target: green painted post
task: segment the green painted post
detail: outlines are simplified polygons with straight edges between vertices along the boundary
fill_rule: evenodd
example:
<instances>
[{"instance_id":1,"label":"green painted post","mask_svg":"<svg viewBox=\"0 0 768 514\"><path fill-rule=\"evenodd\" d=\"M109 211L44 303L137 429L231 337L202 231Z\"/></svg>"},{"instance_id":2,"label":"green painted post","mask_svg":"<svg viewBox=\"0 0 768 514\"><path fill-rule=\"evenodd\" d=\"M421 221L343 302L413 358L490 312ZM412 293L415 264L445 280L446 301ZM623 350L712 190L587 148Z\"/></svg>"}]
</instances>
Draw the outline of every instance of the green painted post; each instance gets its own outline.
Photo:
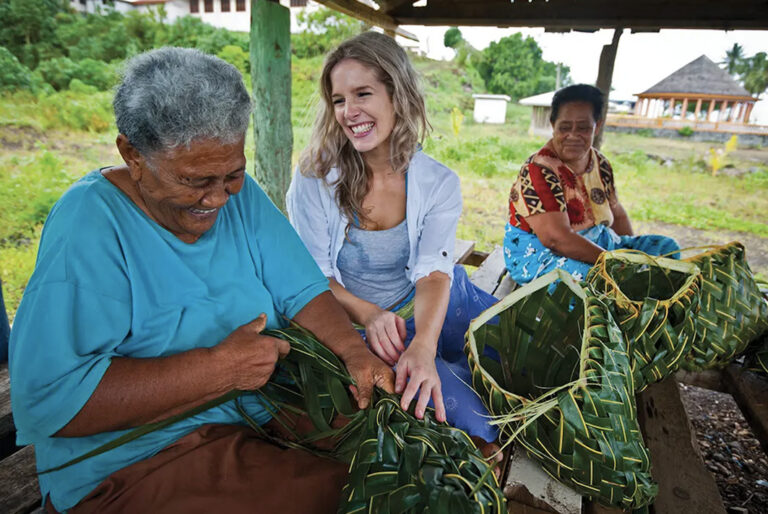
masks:
<instances>
[{"instance_id":1,"label":"green painted post","mask_svg":"<svg viewBox=\"0 0 768 514\"><path fill-rule=\"evenodd\" d=\"M291 85L290 18L289 9L274 1L264 0L251 0L250 60L254 109L253 120L255 144L254 177L279 209L285 212L285 195L291 179L291 160L293 141L291 118Z\"/></svg>"}]
</instances>

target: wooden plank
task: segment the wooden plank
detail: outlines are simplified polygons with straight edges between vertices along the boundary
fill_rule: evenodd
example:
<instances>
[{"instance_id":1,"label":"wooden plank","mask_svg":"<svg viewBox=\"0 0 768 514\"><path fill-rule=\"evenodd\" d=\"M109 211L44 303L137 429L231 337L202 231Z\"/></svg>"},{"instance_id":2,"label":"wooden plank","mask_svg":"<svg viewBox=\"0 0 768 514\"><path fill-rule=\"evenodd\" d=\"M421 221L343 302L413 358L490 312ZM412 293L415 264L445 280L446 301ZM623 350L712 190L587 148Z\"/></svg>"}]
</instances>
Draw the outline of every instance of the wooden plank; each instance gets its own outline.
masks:
<instances>
[{"instance_id":1,"label":"wooden plank","mask_svg":"<svg viewBox=\"0 0 768 514\"><path fill-rule=\"evenodd\" d=\"M481 289L492 293L496 288L500 281L502 276L506 269L503 255L503 251L501 247L497 246L472 275L470 279L472 283Z\"/></svg>"},{"instance_id":2,"label":"wooden plank","mask_svg":"<svg viewBox=\"0 0 768 514\"><path fill-rule=\"evenodd\" d=\"M472 253L476 242L456 239L455 243L453 256L454 262L459 264L463 264Z\"/></svg>"},{"instance_id":3,"label":"wooden plank","mask_svg":"<svg viewBox=\"0 0 768 514\"><path fill-rule=\"evenodd\" d=\"M32 446L28 446L6 458L0 462L0 512L9 514L26 513L40 505L41 501L41 496L36 474L34 450Z\"/></svg>"},{"instance_id":4,"label":"wooden plank","mask_svg":"<svg viewBox=\"0 0 768 514\"><path fill-rule=\"evenodd\" d=\"M516 289L517 285L515 281L510 278L508 273L505 273L501 281L496 289L493 294L497 298L502 299Z\"/></svg>"},{"instance_id":5,"label":"wooden plank","mask_svg":"<svg viewBox=\"0 0 768 514\"><path fill-rule=\"evenodd\" d=\"M720 392L727 392L723 383L722 372L721 370L708 370L697 372L693 372L682 370L678 370L674 376L674 380L685 384Z\"/></svg>"},{"instance_id":6,"label":"wooden plank","mask_svg":"<svg viewBox=\"0 0 768 514\"><path fill-rule=\"evenodd\" d=\"M754 432L764 450L768 453L768 380L737 365L732 364L723 371L723 381L727 391L732 395Z\"/></svg>"},{"instance_id":7,"label":"wooden plank","mask_svg":"<svg viewBox=\"0 0 768 514\"><path fill-rule=\"evenodd\" d=\"M12 419L10 396L10 388L8 368L7 363L0 364L0 440L16 430L15 429Z\"/></svg>"},{"instance_id":8,"label":"wooden plank","mask_svg":"<svg viewBox=\"0 0 768 514\"><path fill-rule=\"evenodd\" d=\"M680 396L678 382L669 379L650 386L637 396L638 417L646 445L650 451L651 468L653 478L659 485L659 492L654 504L654 513L659 514L702 513L714 514L725 513L722 500L714 479L705 467Z\"/></svg>"},{"instance_id":9,"label":"wooden plank","mask_svg":"<svg viewBox=\"0 0 768 514\"><path fill-rule=\"evenodd\" d=\"M354 0L316 0L317 2L335 10L356 18L368 23L396 33L398 35L414 41L419 41L417 36L399 27L400 24L390 16L374 9L369 6Z\"/></svg>"},{"instance_id":10,"label":"wooden plank","mask_svg":"<svg viewBox=\"0 0 768 514\"><path fill-rule=\"evenodd\" d=\"M291 159L293 144L291 117L291 89L290 11L279 4L268 0L251 0L252 16L250 39L250 55L253 98L254 102L253 119L255 148L254 155L254 177L280 211L285 212L285 197L291 178Z\"/></svg>"}]
</instances>

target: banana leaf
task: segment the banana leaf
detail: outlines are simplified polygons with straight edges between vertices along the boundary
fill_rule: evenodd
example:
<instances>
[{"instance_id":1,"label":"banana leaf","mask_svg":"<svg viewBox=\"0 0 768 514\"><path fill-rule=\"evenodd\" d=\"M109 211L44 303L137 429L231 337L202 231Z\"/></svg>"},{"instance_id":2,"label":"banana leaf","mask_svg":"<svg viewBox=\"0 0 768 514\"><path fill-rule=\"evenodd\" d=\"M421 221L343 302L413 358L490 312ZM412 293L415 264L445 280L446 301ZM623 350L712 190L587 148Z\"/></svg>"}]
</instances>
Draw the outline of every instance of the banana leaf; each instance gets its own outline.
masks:
<instances>
[{"instance_id":1,"label":"banana leaf","mask_svg":"<svg viewBox=\"0 0 768 514\"><path fill-rule=\"evenodd\" d=\"M557 269L518 289L484 312L470 324L466 346L473 383L501 431L503 438L516 441L553 477L583 494L604 504L627 509L636 509L652 503L658 488L651 480L649 454L644 444L637 420L630 358L619 328L605 305L564 271Z\"/></svg>"},{"instance_id":2,"label":"banana leaf","mask_svg":"<svg viewBox=\"0 0 768 514\"><path fill-rule=\"evenodd\" d=\"M652 383L660 381L674 373L682 364L692 347L696 334L696 323L702 284L701 272L693 263L651 256L641 252L625 250L602 253L588 274L586 281L592 293L600 298L608 306L622 333L629 351L635 390L639 392Z\"/></svg>"},{"instance_id":3,"label":"banana leaf","mask_svg":"<svg viewBox=\"0 0 768 514\"><path fill-rule=\"evenodd\" d=\"M744 246L736 241L725 245L717 247L684 260L697 266L701 270L703 277L701 297L701 307L696 319L697 323L696 335L690 352L682 362L682 368L692 371L725 367L737 356L743 353L750 344L768 331L768 305L762 295L746 260Z\"/></svg>"}]
</instances>

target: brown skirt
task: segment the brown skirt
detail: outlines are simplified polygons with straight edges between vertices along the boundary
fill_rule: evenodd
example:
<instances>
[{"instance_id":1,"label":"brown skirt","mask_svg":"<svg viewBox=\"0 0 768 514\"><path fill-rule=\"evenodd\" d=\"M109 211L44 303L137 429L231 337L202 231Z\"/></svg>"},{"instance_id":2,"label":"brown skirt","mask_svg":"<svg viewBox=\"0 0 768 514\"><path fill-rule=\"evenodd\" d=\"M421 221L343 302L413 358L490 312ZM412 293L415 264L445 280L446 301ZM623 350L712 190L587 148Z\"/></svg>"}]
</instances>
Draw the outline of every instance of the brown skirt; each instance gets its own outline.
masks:
<instances>
[{"instance_id":1,"label":"brown skirt","mask_svg":"<svg viewBox=\"0 0 768 514\"><path fill-rule=\"evenodd\" d=\"M229 425L206 425L182 438L151 458L136 463L112 474L70 511L75 514L140 512L165 513L191 513L200 512L305 514L310 513L335 513L347 475L347 464L315 456L301 450L280 448L258 438L251 428Z\"/></svg>"}]
</instances>

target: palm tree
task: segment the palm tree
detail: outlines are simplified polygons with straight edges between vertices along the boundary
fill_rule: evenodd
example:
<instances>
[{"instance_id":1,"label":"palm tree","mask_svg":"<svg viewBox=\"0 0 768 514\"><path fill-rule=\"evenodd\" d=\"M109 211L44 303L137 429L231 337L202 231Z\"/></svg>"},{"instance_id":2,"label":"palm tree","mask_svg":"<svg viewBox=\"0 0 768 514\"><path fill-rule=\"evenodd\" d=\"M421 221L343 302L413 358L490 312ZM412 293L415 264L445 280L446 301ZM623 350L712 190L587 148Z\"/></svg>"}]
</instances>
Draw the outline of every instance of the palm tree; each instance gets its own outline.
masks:
<instances>
[{"instance_id":1,"label":"palm tree","mask_svg":"<svg viewBox=\"0 0 768 514\"><path fill-rule=\"evenodd\" d=\"M749 59L745 59L741 75L744 86L752 95L759 96L768 89L768 55L764 52L759 52Z\"/></svg>"},{"instance_id":2,"label":"palm tree","mask_svg":"<svg viewBox=\"0 0 768 514\"><path fill-rule=\"evenodd\" d=\"M724 60L719 64L725 64L729 74L734 75L739 73L744 61L744 53L743 48L739 43L734 43L733 47L729 50L726 50L726 55Z\"/></svg>"}]
</instances>

